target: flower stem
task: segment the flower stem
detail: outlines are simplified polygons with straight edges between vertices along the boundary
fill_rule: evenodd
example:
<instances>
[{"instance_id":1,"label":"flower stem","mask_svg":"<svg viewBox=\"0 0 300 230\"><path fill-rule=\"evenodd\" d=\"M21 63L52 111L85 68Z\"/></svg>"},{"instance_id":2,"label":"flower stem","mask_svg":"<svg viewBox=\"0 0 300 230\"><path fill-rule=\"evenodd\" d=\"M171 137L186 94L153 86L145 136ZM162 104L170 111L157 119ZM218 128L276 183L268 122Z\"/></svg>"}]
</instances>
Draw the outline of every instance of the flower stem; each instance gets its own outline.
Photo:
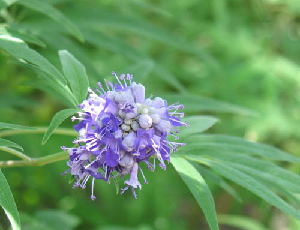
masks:
<instances>
[{"instance_id":1,"label":"flower stem","mask_svg":"<svg viewBox=\"0 0 300 230\"><path fill-rule=\"evenodd\" d=\"M20 134L35 134L44 133L46 132L48 128L46 127L37 127L37 129L35 130L10 130L0 131L0 137L9 136ZM55 134L59 134L71 136L76 136L79 134L74 130L66 128L58 128L52 132Z\"/></svg>"},{"instance_id":2,"label":"flower stem","mask_svg":"<svg viewBox=\"0 0 300 230\"><path fill-rule=\"evenodd\" d=\"M69 156L67 152L61 152L47 156L38 158L30 158L30 160L25 160L7 161L0 161L0 168L9 167L17 167L36 166L41 166L55 162L59 161L66 160L70 157Z\"/></svg>"},{"instance_id":3,"label":"flower stem","mask_svg":"<svg viewBox=\"0 0 300 230\"><path fill-rule=\"evenodd\" d=\"M6 146L2 146L1 145L0 150L13 154L11 155L14 155L24 160L25 161L30 161L31 159L31 158L24 154L18 151L11 148L5 147Z\"/></svg>"}]
</instances>

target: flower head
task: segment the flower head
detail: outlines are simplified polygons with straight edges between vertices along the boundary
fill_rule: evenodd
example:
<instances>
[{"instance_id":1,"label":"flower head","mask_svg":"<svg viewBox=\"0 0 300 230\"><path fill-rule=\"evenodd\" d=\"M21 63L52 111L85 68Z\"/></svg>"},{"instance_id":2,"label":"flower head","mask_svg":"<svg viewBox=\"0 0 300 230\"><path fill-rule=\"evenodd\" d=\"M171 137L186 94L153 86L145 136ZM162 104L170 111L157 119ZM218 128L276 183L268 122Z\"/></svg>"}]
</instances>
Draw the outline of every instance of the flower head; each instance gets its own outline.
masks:
<instances>
[{"instance_id":1,"label":"flower head","mask_svg":"<svg viewBox=\"0 0 300 230\"><path fill-rule=\"evenodd\" d=\"M117 81L116 85L105 80L106 88L99 82L95 92L89 88L89 97L78 106L83 110L79 113L79 117L72 117L72 121L79 120L78 124L74 126L75 130L79 133L79 138L73 142L78 147L72 148L62 148L69 152L70 158L67 164L70 168L66 171L73 175L76 181L73 187L79 187L85 188L87 181L92 177L92 194L91 198L95 200L94 191L93 192L95 179L99 179L109 182L111 177L130 175L130 178L123 183L127 186L121 190L122 193L131 187L134 196L136 199L136 188L141 189L141 184L138 179L139 170L146 184L147 182L140 166L143 161L152 172L155 168L155 159L158 159L160 167L165 170L166 166L165 162L169 162L170 158L170 151L176 151L177 147L185 145L184 143L173 142L166 139L168 135L174 136L176 140L178 139L175 134L179 132L177 127L187 125L179 119L185 115L177 110L183 109L183 105L176 103L169 106L166 100L159 97L151 98L145 98L145 87L132 81L132 75L128 74L123 74L119 77L113 72ZM150 163L153 159L154 163Z\"/></svg>"}]
</instances>

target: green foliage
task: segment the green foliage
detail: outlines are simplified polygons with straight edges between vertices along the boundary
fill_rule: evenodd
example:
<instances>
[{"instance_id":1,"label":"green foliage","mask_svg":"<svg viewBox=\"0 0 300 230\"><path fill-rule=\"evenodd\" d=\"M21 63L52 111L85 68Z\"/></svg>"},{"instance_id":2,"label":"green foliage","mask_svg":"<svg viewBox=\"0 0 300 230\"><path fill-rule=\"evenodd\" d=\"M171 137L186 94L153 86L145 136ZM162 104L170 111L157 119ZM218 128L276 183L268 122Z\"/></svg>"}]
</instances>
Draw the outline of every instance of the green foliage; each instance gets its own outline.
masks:
<instances>
[{"instance_id":1,"label":"green foliage","mask_svg":"<svg viewBox=\"0 0 300 230\"><path fill-rule=\"evenodd\" d=\"M20 230L21 228L20 222L19 215L14 199L9 186L6 179L0 169L0 204L4 210L11 223L13 230Z\"/></svg>"},{"instance_id":2,"label":"green foliage","mask_svg":"<svg viewBox=\"0 0 300 230\"><path fill-rule=\"evenodd\" d=\"M66 109L57 113L53 118L49 126L47 131L44 135L42 142L42 144L45 144L52 134L55 129L65 120L69 117L81 111L78 109Z\"/></svg>"}]
</instances>

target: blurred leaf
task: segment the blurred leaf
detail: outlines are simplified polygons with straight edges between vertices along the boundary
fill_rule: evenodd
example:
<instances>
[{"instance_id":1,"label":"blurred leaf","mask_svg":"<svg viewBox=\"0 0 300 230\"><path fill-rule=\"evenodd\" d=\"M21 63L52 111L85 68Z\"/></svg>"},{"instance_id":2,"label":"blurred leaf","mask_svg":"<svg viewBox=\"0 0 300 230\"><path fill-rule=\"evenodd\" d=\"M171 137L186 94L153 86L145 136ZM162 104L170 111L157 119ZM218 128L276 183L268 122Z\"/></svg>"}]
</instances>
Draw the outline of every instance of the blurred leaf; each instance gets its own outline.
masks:
<instances>
[{"instance_id":1,"label":"blurred leaf","mask_svg":"<svg viewBox=\"0 0 300 230\"><path fill-rule=\"evenodd\" d=\"M242 216L226 215L218 215L218 217L219 223L238 228L242 230L269 230L262 225L262 224L255 220L254 219Z\"/></svg>"},{"instance_id":2,"label":"blurred leaf","mask_svg":"<svg viewBox=\"0 0 300 230\"><path fill-rule=\"evenodd\" d=\"M52 134L55 129L66 119L76 113L80 112L80 109L64 109L66 110L62 110L57 113L56 113L51 122L46 133L45 132L42 142L43 146L44 145Z\"/></svg>"},{"instance_id":3,"label":"blurred leaf","mask_svg":"<svg viewBox=\"0 0 300 230\"><path fill-rule=\"evenodd\" d=\"M181 132L177 135L182 139L184 139L189 136L193 134L201 133L207 130L213 126L218 120L217 118L210 116L188 116L190 117L183 118L182 121L185 122L189 125L188 127L184 127L184 129L180 131Z\"/></svg>"},{"instance_id":4,"label":"blurred leaf","mask_svg":"<svg viewBox=\"0 0 300 230\"><path fill-rule=\"evenodd\" d=\"M1 171L0 169L0 204L4 210L6 214L9 219L12 226L13 230L20 230L21 228L18 210L17 209L12 193L5 177Z\"/></svg>"},{"instance_id":5,"label":"blurred leaf","mask_svg":"<svg viewBox=\"0 0 300 230\"><path fill-rule=\"evenodd\" d=\"M13 147L19 149L23 151L23 148L19 145L15 143L8 140L7 140L0 138L0 146L11 147Z\"/></svg>"},{"instance_id":6,"label":"blurred leaf","mask_svg":"<svg viewBox=\"0 0 300 230\"><path fill-rule=\"evenodd\" d=\"M0 123L0 130L3 129L12 129L27 130L36 130L38 129L34 127L30 127L18 125L12 124L1 122Z\"/></svg>"},{"instance_id":7,"label":"blurred leaf","mask_svg":"<svg viewBox=\"0 0 300 230\"><path fill-rule=\"evenodd\" d=\"M167 100L170 104L173 103L179 102L185 106L185 112L189 112L192 113L204 111L215 112L221 112L234 113L246 115L255 115L255 112L239 106L224 102L196 95L188 94L165 94L161 95L161 97Z\"/></svg>"},{"instance_id":8,"label":"blurred leaf","mask_svg":"<svg viewBox=\"0 0 300 230\"><path fill-rule=\"evenodd\" d=\"M184 142L190 143L182 149L185 151L181 154L188 154L197 150L202 150L214 151L222 149L227 151L234 152L240 154L255 155L278 161L285 161L297 163L300 163L300 159L281 150L261 143L257 143L251 142L242 138L235 137L223 135L209 134L199 134L188 137Z\"/></svg>"},{"instance_id":9,"label":"blurred leaf","mask_svg":"<svg viewBox=\"0 0 300 230\"><path fill-rule=\"evenodd\" d=\"M1 10L6 7L10 6L12 4L18 0L0 0L0 10Z\"/></svg>"},{"instance_id":10,"label":"blurred leaf","mask_svg":"<svg viewBox=\"0 0 300 230\"><path fill-rule=\"evenodd\" d=\"M171 162L176 170L187 185L190 190L196 199L198 203L203 210L206 217L211 230L219 230L217 218L215 209L215 205L213 197L210 190L205 181L196 169L186 160L180 157L171 156Z\"/></svg>"},{"instance_id":11,"label":"blurred leaf","mask_svg":"<svg viewBox=\"0 0 300 230\"><path fill-rule=\"evenodd\" d=\"M67 51L65 50L60 50L59 53L60 58L65 76L69 82L73 93L77 99L78 102L80 103L85 100L88 92L89 83L85 68L74 56Z\"/></svg>"},{"instance_id":12,"label":"blurred leaf","mask_svg":"<svg viewBox=\"0 0 300 230\"><path fill-rule=\"evenodd\" d=\"M77 227L81 221L80 220L79 218L73 215L65 213L65 212L54 210L45 210L37 212L35 216L39 221L52 229L59 230L71 230Z\"/></svg>"},{"instance_id":13,"label":"blurred leaf","mask_svg":"<svg viewBox=\"0 0 300 230\"><path fill-rule=\"evenodd\" d=\"M16 2L16 3L32 9L41 13L56 21L66 27L70 32L72 34L76 37L82 42L84 41L84 38L82 34L76 26L63 14L51 5L45 1L35 0L20 0Z\"/></svg>"},{"instance_id":14,"label":"blurred leaf","mask_svg":"<svg viewBox=\"0 0 300 230\"><path fill-rule=\"evenodd\" d=\"M13 29L13 27L4 27L0 25L0 34L3 35L7 35L9 36L18 38L26 42L34 44L40 46L44 48L46 47L46 44L38 38L32 35L27 33L21 32L21 30Z\"/></svg>"},{"instance_id":15,"label":"blurred leaf","mask_svg":"<svg viewBox=\"0 0 300 230\"><path fill-rule=\"evenodd\" d=\"M211 170L204 167L199 164L192 162L193 166L197 169L202 176L213 181L214 182L226 191L237 200L240 202L242 202L242 200L239 194L224 180L218 175L212 172L211 171Z\"/></svg>"},{"instance_id":16,"label":"blurred leaf","mask_svg":"<svg viewBox=\"0 0 300 230\"><path fill-rule=\"evenodd\" d=\"M234 168L229 166L225 163L217 161L210 160L204 157L195 155L189 155L185 157L186 159L204 164L210 167L223 176L228 179L240 185L241 186L246 188L269 203L276 207L282 211L294 217L300 221L300 213L297 211L290 205L283 200L263 184L256 180L252 177Z\"/></svg>"}]
</instances>

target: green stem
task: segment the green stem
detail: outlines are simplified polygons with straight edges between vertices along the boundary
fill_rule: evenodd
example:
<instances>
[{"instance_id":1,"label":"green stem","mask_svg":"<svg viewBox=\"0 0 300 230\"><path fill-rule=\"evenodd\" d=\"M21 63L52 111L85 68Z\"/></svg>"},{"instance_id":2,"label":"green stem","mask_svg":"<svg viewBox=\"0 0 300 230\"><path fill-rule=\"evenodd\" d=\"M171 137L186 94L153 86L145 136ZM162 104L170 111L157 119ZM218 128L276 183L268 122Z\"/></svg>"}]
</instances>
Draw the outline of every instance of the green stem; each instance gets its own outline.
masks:
<instances>
[{"instance_id":1,"label":"green stem","mask_svg":"<svg viewBox=\"0 0 300 230\"><path fill-rule=\"evenodd\" d=\"M24 154L18 151L11 148L6 147L2 146L1 148L0 146L0 150L10 153L13 155L14 155L24 160L25 161L30 161L31 159L31 158Z\"/></svg>"},{"instance_id":2,"label":"green stem","mask_svg":"<svg viewBox=\"0 0 300 230\"><path fill-rule=\"evenodd\" d=\"M10 130L0 131L0 137L8 136L12 136L18 134L35 134L44 133L46 132L48 128L46 127L37 127L37 129L35 130ZM59 134L71 136L76 136L79 134L74 130L66 128L58 128L52 132L55 134Z\"/></svg>"},{"instance_id":3,"label":"green stem","mask_svg":"<svg viewBox=\"0 0 300 230\"><path fill-rule=\"evenodd\" d=\"M69 156L67 152L61 152L47 156L38 158L30 158L30 160L26 160L8 161L0 161L0 168L9 167L18 167L37 166L41 166L55 162L59 161L66 160L70 157Z\"/></svg>"}]
</instances>

